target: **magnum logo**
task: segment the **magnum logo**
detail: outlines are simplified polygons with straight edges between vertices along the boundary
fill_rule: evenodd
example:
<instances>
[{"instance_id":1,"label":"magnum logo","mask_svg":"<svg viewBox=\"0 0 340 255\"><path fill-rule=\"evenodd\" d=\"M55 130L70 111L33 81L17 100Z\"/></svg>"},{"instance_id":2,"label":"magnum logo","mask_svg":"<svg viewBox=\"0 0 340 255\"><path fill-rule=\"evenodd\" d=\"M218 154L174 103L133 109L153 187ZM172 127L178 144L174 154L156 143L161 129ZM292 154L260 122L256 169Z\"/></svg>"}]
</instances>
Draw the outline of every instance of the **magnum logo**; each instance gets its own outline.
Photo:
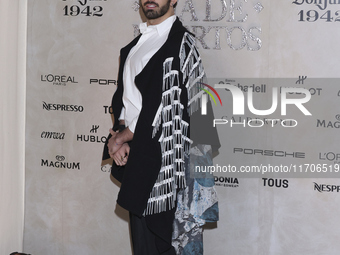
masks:
<instances>
[{"instance_id":1,"label":"magnum logo","mask_svg":"<svg viewBox=\"0 0 340 255\"><path fill-rule=\"evenodd\" d=\"M54 168L71 169L75 169L80 170L80 162L65 162L65 157L60 155L58 155L55 157L56 161L52 161L43 159L41 159L41 166L44 167Z\"/></svg>"}]
</instances>

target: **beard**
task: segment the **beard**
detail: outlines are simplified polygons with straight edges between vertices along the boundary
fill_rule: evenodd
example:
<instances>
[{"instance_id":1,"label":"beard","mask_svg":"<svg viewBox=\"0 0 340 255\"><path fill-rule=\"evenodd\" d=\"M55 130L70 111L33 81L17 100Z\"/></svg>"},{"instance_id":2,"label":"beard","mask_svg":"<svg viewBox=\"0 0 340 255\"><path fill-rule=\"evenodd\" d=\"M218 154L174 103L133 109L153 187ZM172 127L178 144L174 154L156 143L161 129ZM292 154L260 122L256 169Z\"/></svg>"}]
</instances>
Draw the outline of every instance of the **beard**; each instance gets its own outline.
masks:
<instances>
[{"instance_id":1,"label":"beard","mask_svg":"<svg viewBox=\"0 0 340 255\"><path fill-rule=\"evenodd\" d=\"M144 6L146 5L147 4L154 4L158 7L160 6L156 3L152 1L150 1L146 2L143 7L140 3L142 10L147 19L156 19L160 17L161 17L167 13L170 7L171 0L168 0L168 1L165 5L161 6L159 10L158 11L154 10L146 10Z\"/></svg>"}]
</instances>

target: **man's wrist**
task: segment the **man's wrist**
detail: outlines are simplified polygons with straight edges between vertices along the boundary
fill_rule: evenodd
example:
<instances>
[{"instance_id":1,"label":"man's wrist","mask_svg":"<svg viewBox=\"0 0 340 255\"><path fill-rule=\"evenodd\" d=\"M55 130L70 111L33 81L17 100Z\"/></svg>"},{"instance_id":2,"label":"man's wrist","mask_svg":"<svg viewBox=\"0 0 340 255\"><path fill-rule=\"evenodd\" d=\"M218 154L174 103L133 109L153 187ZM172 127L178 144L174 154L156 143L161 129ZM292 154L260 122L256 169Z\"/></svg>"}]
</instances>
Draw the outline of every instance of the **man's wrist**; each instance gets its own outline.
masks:
<instances>
[{"instance_id":1,"label":"man's wrist","mask_svg":"<svg viewBox=\"0 0 340 255\"><path fill-rule=\"evenodd\" d=\"M116 145L121 145L127 141L124 141L124 138L123 133L124 131L121 132L119 132L115 138L115 141Z\"/></svg>"},{"instance_id":2,"label":"man's wrist","mask_svg":"<svg viewBox=\"0 0 340 255\"><path fill-rule=\"evenodd\" d=\"M115 144L117 145L121 145L125 142L124 141L123 142L121 138L120 140L117 133L117 135L115 139Z\"/></svg>"},{"instance_id":3,"label":"man's wrist","mask_svg":"<svg viewBox=\"0 0 340 255\"><path fill-rule=\"evenodd\" d=\"M115 141L117 145L122 145L123 143L131 141L133 137L133 134L127 126L123 131L119 132L115 138Z\"/></svg>"}]
</instances>

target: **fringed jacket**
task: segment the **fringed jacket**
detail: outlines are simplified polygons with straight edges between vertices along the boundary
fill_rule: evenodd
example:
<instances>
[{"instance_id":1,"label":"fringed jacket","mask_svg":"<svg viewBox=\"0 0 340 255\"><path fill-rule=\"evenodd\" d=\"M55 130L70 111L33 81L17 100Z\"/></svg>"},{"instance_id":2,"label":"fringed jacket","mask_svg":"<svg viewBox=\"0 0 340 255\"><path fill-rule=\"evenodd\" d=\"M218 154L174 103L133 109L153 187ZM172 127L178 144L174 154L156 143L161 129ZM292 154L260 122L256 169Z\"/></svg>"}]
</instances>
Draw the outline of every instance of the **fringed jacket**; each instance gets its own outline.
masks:
<instances>
[{"instance_id":1,"label":"fringed jacket","mask_svg":"<svg viewBox=\"0 0 340 255\"><path fill-rule=\"evenodd\" d=\"M142 108L137 123L133 139L130 143L130 152L127 164L123 167L112 166L112 175L121 182L121 186L117 201L120 206L137 215L152 215L170 210L175 207L176 189L185 187L184 168L185 155L189 153L191 141L190 136L190 115L198 109L203 91L202 79L205 76L200 57L195 46L195 39L183 26L177 17L171 29L167 40L161 48L157 51L144 68L135 78L135 83L142 96ZM124 86L123 81L123 70L127 56L132 48L139 41L140 35L121 50L117 89L112 100L112 107L115 120L114 129L118 129L118 120L123 104L122 98ZM106 149L104 159L109 157Z\"/></svg>"}]
</instances>

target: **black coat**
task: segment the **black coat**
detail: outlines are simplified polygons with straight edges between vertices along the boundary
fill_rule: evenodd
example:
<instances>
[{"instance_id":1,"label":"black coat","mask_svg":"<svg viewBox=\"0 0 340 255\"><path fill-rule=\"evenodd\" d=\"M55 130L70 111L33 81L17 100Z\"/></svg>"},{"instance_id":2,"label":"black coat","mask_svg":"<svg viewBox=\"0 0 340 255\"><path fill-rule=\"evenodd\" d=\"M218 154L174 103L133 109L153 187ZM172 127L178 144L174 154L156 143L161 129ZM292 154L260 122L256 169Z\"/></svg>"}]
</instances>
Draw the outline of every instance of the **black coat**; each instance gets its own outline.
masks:
<instances>
[{"instance_id":1,"label":"black coat","mask_svg":"<svg viewBox=\"0 0 340 255\"><path fill-rule=\"evenodd\" d=\"M135 77L135 83L142 96L142 108L136 126L133 139L130 143L130 152L127 164L118 171L114 166L111 174L121 182L121 186L117 201L120 206L137 215L142 215L145 209L152 188L157 178L161 165L161 152L159 140L160 132L157 132L156 136L152 139L152 133L153 129L152 124L161 101L163 76L163 62L170 57L174 57L172 69L176 70L180 69L179 51L184 33L188 32L177 18L171 29L167 40L164 44L153 56L141 72ZM118 78L118 86L112 100L112 107L115 120L114 129L118 128L118 119L123 106L122 98L123 92L123 70L127 56L132 48L139 41L140 35L120 51L120 64ZM182 87L181 103L186 106L188 98L185 87ZM189 122L189 115L185 109L183 118ZM182 81L182 73L179 71L179 80ZM106 158L110 157L106 155Z\"/></svg>"},{"instance_id":2,"label":"black coat","mask_svg":"<svg viewBox=\"0 0 340 255\"><path fill-rule=\"evenodd\" d=\"M142 108L136 126L133 139L130 143L130 152L127 164L123 167L117 167L113 161L111 174L122 184L118 196L117 203L124 208L134 214L141 216L146 208L150 193L157 179L162 163L162 156L160 142L158 141L161 134L161 129L153 136L154 127L152 125L162 98L163 70L163 64L166 59L173 58L171 70L178 70L179 86L181 90L180 100L184 108L182 117L185 122L190 123L190 117L188 111L188 91L185 85L186 79L180 69L181 65L180 60L180 50L184 35L188 32L177 18L171 29L167 40L164 44L152 57L144 68L135 78L135 83L142 96ZM158 236L165 241L163 249L167 249L171 243L172 224L175 208L164 212L145 216L149 228ZM211 108L208 104L208 116L200 116L199 112L194 114L197 116L196 123L200 126L192 131L194 138L190 137L190 130L189 128L187 136L195 141L193 143L210 144L219 146L216 130L212 128L212 119ZM123 95L123 70L126 59L130 51L136 44L141 36L138 36L120 51L120 64L118 78L118 86L112 100L112 107L115 120L113 130L119 129L119 118L123 105L122 97ZM105 143L103 159L109 158L107 147ZM185 48L186 55L188 55L190 48ZM215 139L210 139L212 135Z\"/></svg>"}]
</instances>

